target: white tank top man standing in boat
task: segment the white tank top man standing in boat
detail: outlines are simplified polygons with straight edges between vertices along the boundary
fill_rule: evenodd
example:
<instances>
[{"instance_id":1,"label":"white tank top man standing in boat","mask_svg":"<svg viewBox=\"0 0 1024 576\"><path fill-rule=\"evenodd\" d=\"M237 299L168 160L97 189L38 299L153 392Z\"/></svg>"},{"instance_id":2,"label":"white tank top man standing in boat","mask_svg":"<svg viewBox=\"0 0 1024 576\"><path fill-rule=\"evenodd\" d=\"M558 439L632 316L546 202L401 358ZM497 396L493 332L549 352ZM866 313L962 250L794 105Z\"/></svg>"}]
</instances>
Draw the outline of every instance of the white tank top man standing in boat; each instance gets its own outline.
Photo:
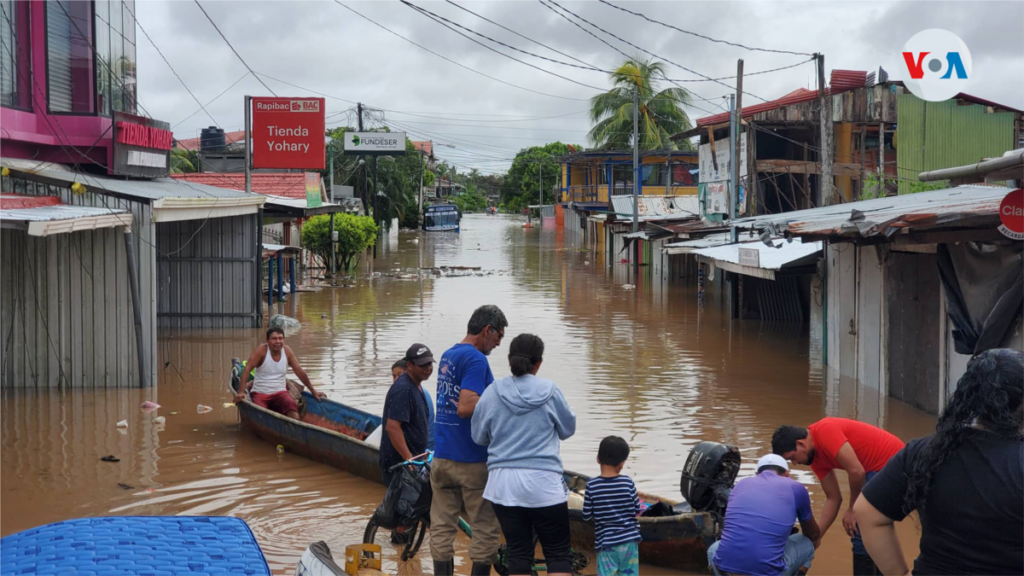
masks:
<instances>
[{"instance_id":1,"label":"white tank top man standing in boat","mask_svg":"<svg viewBox=\"0 0 1024 576\"><path fill-rule=\"evenodd\" d=\"M298 406L288 390L286 377L288 366L317 400L326 398L326 394L315 390L303 368L299 364L292 350L284 344L286 336L281 328L273 327L267 330L267 342L258 346L252 353L245 365L245 370L251 370L254 376L234 398L236 403L245 399L245 388L249 390L252 402L260 406L295 419L299 419Z\"/></svg>"}]
</instances>

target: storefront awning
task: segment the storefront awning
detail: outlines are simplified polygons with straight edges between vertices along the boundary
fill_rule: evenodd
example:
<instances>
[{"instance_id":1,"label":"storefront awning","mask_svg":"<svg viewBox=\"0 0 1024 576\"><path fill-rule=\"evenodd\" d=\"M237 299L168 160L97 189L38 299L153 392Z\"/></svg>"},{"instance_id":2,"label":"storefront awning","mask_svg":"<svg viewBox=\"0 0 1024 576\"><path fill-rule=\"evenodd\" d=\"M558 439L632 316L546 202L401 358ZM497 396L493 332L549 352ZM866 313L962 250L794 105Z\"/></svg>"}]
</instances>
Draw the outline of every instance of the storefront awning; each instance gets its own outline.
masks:
<instances>
[{"instance_id":1,"label":"storefront awning","mask_svg":"<svg viewBox=\"0 0 1024 576\"><path fill-rule=\"evenodd\" d=\"M814 265L823 248L823 242L813 242L803 243L799 238L790 242L778 241L775 247L768 246L760 240L749 242L694 249L693 253L699 256L701 260L712 261L716 267L732 272L765 279L774 280L778 274L808 271L805 267Z\"/></svg>"},{"instance_id":2,"label":"storefront awning","mask_svg":"<svg viewBox=\"0 0 1024 576\"><path fill-rule=\"evenodd\" d=\"M130 227L133 221L131 213L125 210L95 207L75 206L61 203L59 198L52 196L28 196L5 194L0 196L0 227L25 230L29 236L41 236L116 227Z\"/></svg>"},{"instance_id":3,"label":"storefront awning","mask_svg":"<svg viewBox=\"0 0 1024 576\"><path fill-rule=\"evenodd\" d=\"M307 199L302 199L265 195L266 201L264 205L264 216L269 217L287 218L291 219L298 218L308 218L315 215L345 212L345 208L339 204L325 202L316 207L307 207Z\"/></svg>"}]
</instances>

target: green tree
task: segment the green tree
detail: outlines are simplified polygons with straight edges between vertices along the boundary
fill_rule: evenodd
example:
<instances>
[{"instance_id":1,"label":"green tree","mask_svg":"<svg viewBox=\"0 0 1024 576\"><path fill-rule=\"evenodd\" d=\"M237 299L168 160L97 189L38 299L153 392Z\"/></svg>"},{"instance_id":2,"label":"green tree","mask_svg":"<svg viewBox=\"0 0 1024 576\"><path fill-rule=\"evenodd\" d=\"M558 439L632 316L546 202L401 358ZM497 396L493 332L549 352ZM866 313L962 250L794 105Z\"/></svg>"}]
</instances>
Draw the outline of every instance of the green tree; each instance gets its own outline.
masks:
<instances>
[{"instance_id":1,"label":"green tree","mask_svg":"<svg viewBox=\"0 0 1024 576\"><path fill-rule=\"evenodd\" d=\"M526 206L536 204L541 201L541 190L543 190L543 203L548 204L556 200L551 189L560 185L561 179L561 159L569 153L569 146L559 141L544 145L523 149L516 156L503 180L500 197L505 209L514 212L519 212Z\"/></svg>"},{"instance_id":2,"label":"green tree","mask_svg":"<svg viewBox=\"0 0 1024 576\"><path fill-rule=\"evenodd\" d=\"M198 152L194 150L186 150L178 148L173 148L170 153L170 173L175 174L190 173L197 172L196 167L199 163Z\"/></svg>"},{"instance_id":3,"label":"green tree","mask_svg":"<svg viewBox=\"0 0 1024 576\"><path fill-rule=\"evenodd\" d=\"M611 73L612 89L591 99L591 120L594 124L588 135L591 142L600 149L632 149L633 117L633 98L634 88L639 90L639 149L646 150L677 149L676 144L671 139L671 135L690 129L691 121L681 105L690 101L690 94L682 88L667 88L661 91L656 77L665 78L663 63L637 56L625 62ZM684 149L692 148L689 142L683 142Z\"/></svg>"},{"instance_id":4,"label":"green tree","mask_svg":"<svg viewBox=\"0 0 1024 576\"><path fill-rule=\"evenodd\" d=\"M454 197L453 201L462 214L483 211L487 206L487 199L474 184L470 184L464 193Z\"/></svg>"},{"instance_id":5,"label":"green tree","mask_svg":"<svg viewBox=\"0 0 1024 576\"><path fill-rule=\"evenodd\" d=\"M335 230L339 236L335 251L335 270L350 271L358 262L365 250L375 244L378 230L371 217L339 213L335 217ZM331 255L330 226L330 217L325 214L311 217L304 225L302 232L302 245L325 263L329 263Z\"/></svg>"}]
</instances>

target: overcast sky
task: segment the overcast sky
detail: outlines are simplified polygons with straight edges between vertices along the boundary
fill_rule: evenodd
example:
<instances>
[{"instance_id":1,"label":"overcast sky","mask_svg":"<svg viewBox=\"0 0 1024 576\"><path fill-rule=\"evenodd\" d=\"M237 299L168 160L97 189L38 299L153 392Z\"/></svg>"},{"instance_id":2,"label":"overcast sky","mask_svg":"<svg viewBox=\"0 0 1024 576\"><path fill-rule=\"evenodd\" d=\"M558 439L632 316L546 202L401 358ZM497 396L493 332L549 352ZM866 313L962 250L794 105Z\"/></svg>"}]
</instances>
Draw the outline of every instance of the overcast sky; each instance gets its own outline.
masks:
<instances>
[{"instance_id":1,"label":"overcast sky","mask_svg":"<svg viewBox=\"0 0 1024 576\"><path fill-rule=\"evenodd\" d=\"M433 139L437 155L464 168L476 167L485 172L502 171L519 149L556 140L587 145L589 97L608 86L607 74L544 61L497 45L492 47L566 79L560 78L506 58L459 35L398 1L342 1L381 25L464 66L498 79L491 79L447 61L388 32L332 1L249 2L200 0L232 45L255 71L301 87L296 88L265 77L263 81L279 96L327 95L328 125L353 125L354 101L386 111L371 115L374 126L382 121L416 139ZM874 71L883 66L893 79L900 79L901 48L909 37L926 28L943 28L962 37L973 57L973 79L969 94L1024 109L1024 2L879 3L851 2L614 2L650 18L718 39L766 49L826 54L826 76L833 68ZM228 90L206 109L227 132L243 127L243 95L270 95L237 58L193 2L139 0L136 9L139 26L146 31L195 95L205 104ZM641 48L695 72L714 78L735 75L737 58L745 60L744 105L761 102L754 95L770 100L798 88L816 86L813 63L762 75L751 73L800 63L808 56L753 51L680 33L597 2L561 2L557 4ZM462 10L450 2L416 0L412 3L482 34L535 54L578 64L566 54L602 70L614 69L625 56L584 32L537 1L455 2L461 6L565 54L555 53ZM171 122L177 138L193 137L214 121L198 106L140 30L138 34L139 101L151 117ZM692 120L723 110L728 87L712 82L685 82L698 100L688 111ZM592 28L593 33L629 55L641 51ZM666 63L667 75L676 81L701 77Z\"/></svg>"}]
</instances>

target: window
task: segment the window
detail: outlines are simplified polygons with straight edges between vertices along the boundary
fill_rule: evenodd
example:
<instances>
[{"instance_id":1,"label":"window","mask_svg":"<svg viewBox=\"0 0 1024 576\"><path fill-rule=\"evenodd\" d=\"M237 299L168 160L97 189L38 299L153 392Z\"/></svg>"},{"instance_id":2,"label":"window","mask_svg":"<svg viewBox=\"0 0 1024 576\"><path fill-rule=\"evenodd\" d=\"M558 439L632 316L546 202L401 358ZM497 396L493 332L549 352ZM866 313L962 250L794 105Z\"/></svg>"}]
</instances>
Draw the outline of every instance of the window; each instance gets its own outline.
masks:
<instances>
[{"instance_id":1,"label":"window","mask_svg":"<svg viewBox=\"0 0 1024 576\"><path fill-rule=\"evenodd\" d=\"M0 0L0 65L0 105L8 107L31 110L31 86L29 20L29 0Z\"/></svg>"},{"instance_id":2,"label":"window","mask_svg":"<svg viewBox=\"0 0 1024 576\"><path fill-rule=\"evenodd\" d=\"M96 79L99 112L104 115L109 115L115 111L137 114L136 95L136 62L134 0L95 0L96 48Z\"/></svg>"},{"instance_id":3,"label":"window","mask_svg":"<svg viewBox=\"0 0 1024 576\"><path fill-rule=\"evenodd\" d=\"M47 37L47 62L49 110L54 113L75 113L90 114L94 112L93 37L92 2L64 0L51 0L46 3Z\"/></svg>"},{"instance_id":4,"label":"window","mask_svg":"<svg viewBox=\"0 0 1024 576\"><path fill-rule=\"evenodd\" d=\"M662 164L646 164L641 166L642 174L642 179L641 179L643 186L666 186L666 166Z\"/></svg>"},{"instance_id":5,"label":"window","mask_svg":"<svg viewBox=\"0 0 1024 576\"><path fill-rule=\"evenodd\" d=\"M672 172L673 186L696 186L698 183L698 165L690 163L678 162L672 163Z\"/></svg>"}]
</instances>

